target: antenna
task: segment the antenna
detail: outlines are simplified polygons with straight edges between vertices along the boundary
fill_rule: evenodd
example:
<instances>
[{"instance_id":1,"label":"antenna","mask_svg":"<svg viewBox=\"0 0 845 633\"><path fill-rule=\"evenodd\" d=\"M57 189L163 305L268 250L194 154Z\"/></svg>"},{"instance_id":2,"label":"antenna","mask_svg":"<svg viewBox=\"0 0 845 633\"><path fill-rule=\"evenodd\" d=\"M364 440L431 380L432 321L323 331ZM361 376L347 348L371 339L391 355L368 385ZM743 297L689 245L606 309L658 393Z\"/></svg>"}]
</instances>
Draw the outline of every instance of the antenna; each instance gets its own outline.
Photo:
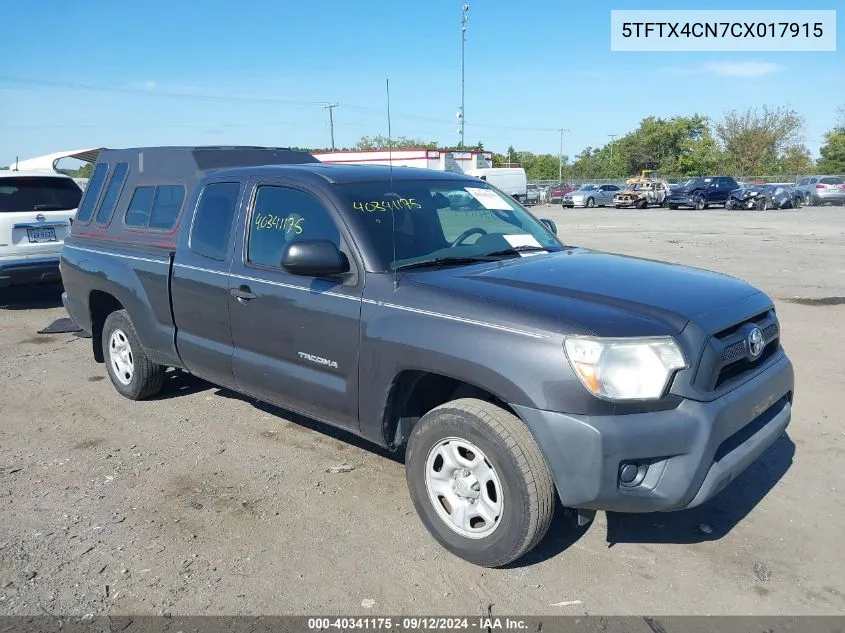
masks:
<instances>
[{"instance_id":1,"label":"antenna","mask_svg":"<svg viewBox=\"0 0 845 633\"><path fill-rule=\"evenodd\" d=\"M19 156L16 155L14 172L15 171L19 171L18 162L19 164Z\"/></svg>"},{"instance_id":2,"label":"antenna","mask_svg":"<svg viewBox=\"0 0 845 633\"><path fill-rule=\"evenodd\" d=\"M390 180L390 194L393 194L392 146L391 118L390 113L390 101L389 78L386 78L387 115L388 131L389 168ZM393 253L393 262L395 267L396 255L396 235L395 212L395 205L390 205L391 211L391 218L392 228L391 237ZM394 279L393 281L394 293L398 287L398 274L394 267Z\"/></svg>"}]
</instances>

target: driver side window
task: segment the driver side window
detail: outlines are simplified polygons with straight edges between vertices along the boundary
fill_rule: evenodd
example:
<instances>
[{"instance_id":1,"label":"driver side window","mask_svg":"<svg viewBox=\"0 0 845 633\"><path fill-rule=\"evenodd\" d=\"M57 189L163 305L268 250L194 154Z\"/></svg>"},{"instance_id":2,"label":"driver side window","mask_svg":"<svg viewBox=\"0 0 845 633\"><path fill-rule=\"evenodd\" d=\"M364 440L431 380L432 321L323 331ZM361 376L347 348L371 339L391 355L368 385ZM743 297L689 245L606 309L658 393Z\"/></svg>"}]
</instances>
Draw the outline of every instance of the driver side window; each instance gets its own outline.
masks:
<instances>
[{"instance_id":1,"label":"driver side window","mask_svg":"<svg viewBox=\"0 0 845 633\"><path fill-rule=\"evenodd\" d=\"M300 240L326 239L331 241L340 248L340 237L338 229L330 215L318 198L304 191L287 187L272 185L260 185L257 190L250 219L247 249L247 258L250 263L262 266L280 268L283 249L288 243Z\"/></svg>"}]
</instances>

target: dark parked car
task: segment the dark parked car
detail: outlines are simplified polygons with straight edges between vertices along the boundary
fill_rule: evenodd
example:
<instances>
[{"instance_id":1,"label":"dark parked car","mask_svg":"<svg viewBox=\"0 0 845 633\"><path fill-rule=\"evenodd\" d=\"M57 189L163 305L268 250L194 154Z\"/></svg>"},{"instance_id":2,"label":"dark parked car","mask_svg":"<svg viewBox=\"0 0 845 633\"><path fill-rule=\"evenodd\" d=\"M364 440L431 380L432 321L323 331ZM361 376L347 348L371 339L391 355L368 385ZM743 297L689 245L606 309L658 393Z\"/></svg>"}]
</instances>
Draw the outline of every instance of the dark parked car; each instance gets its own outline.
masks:
<instances>
[{"instance_id":1,"label":"dark parked car","mask_svg":"<svg viewBox=\"0 0 845 633\"><path fill-rule=\"evenodd\" d=\"M680 207L692 207L700 210L705 209L709 206L723 206L726 202L731 191L740 187L733 177L716 176L712 177L703 177L691 178L678 187L672 189L665 205L674 210Z\"/></svg>"},{"instance_id":2,"label":"dark parked car","mask_svg":"<svg viewBox=\"0 0 845 633\"><path fill-rule=\"evenodd\" d=\"M177 368L224 387L347 430L403 456L411 498L425 528L449 551L480 566L502 566L535 548L549 528L557 502L578 509L579 521L588 523L597 509L630 512L672 511L701 505L738 477L782 435L790 420L794 385L793 366L782 348L780 326L771 298L742 280L693 268L584 249L561 241L552 222L538 220L508 195L469 175L412 168L326 164L305 153L269 148L146 148L102 151L62 252L63 302L72 319L91 336L92 351L121 395L133 400L152 397L164 387L167 368Z\"/></svg>"},{"instance_id":3,"label":"dark parked car","mask_svg":"<svg viewBox=\"0 0 845 633\"><path fill-rule=\"evenodd\" d=\"M725 209L754 209L758 210L775 209L797 209L801 207L803 200L802 194L789 185L783 184L767 184L763 185L746 185L731 192L725 205Z\"/></svg>"}]
</instances>

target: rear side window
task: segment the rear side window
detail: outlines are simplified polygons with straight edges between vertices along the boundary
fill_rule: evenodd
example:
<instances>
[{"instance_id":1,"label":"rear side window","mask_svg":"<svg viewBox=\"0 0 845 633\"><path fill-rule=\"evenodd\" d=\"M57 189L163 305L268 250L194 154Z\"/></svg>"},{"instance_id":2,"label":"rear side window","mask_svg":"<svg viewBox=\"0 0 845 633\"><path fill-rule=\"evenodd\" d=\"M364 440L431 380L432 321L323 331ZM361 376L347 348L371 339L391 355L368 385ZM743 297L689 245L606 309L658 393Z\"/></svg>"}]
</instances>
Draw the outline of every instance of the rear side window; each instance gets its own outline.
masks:
<instances>
[{"instance_id":1,"label":"rear side window","mask_svg":"<svg viewBox=\"0 0 845 633\"><path fill-rule=\"evenodd\" d=\"M836 185L840 185L845 184L845 180L841 178L835 177L826 177L819 180L820 184Z\"/></svg>"},{"instance_id":2,"label":"rear side window","mask_svg":"<svg viewBox=\"0 0 845 633\"><path fill-rule=\"evenodd\" d=\"M152 186L141 186L136 188L126 213L124 221L127 226L164 230L174 228L185 197L185 188L180 185L161 185L156 187Z\"/></svg>"},{"instance_id":3,"label":"rear side window","mask_svg":"<svg viewBox=\"0 0 845 633\"><path fill-rule=\"evenodd\" d=\"M96 166L88 183L81 203L77 215L77 221L82 222L87 222L91 219L92 215L106 178L109 167L107 163L101 163Z\"/></svg>"},{"instance_id":4,"label":"rear side window","mask_svg":"<svg viewBox=\"0 0 845 633\"><path fill-rule=\"evenodd\" d=\"M154 197L155 197L155 187L149 186L142 186L136 188L128 207L124 220L126 225L136 227L145 227L148 225Z\"/></svg>"},{"instance_id":5,"label":"rear side window","mask_svg":"<svg viewBox=\"0 0 845 633\"><path fill-rule=\"evenodd\" d=\"M194 217L189 240L189 247L195 252L211 259L224 261L227 255L233 227L236 207L240 189L240 183L213 183L205 186L201 194L197 209Z\"/></svg>"},{"instance_id":6,"label":"rear side window","mask_svg":"<svg viewBox=\"0 0 845 633\"><path fill-rule=\"evenodd\" d=\"M104 224L110 220L124 184L128 171L128 163L117 163L114 169L99 209L96 216L96 222L99 224Z\"/></svg>"},{"instance_id":7,"label":"rear side window","mask_svg":"<svg viewBox=\"0 0 845 633\"><path fill-rule=\"evenodd\" d=\"M19 177L0 178L0 212L73 210L78 206L82 195L82 191L73 179L47 176L37 176L31 177L21 176Z\"/></svg>"},{"instance_id":8,"label":"rear side window","mask_svg":"<svg viewBox=\"0 0 845 633\"><path fill-rule=\"evenodd\" d=\"M802 178L804 179L800 179L796 184L798 186L800 186L808 184L809 180L809 178Z\"/></svg>"}]
</instances>

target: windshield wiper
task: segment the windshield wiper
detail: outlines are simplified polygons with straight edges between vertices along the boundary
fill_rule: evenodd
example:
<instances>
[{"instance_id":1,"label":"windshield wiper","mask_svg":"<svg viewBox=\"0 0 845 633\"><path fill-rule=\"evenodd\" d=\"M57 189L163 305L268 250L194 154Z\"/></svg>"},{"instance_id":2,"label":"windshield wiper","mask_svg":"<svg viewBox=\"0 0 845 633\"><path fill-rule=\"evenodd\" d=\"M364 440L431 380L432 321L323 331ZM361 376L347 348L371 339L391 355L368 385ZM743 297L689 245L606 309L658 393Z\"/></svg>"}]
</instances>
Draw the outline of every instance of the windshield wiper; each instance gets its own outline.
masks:
<instances>
[{"instance_id":1,"label":"windshield wiper","mask_svg":"<svg viewBox=\"0 0 845 633\"><path fill-rule=\"evenodd\" d=\"M397 270L428 267L453 264L476 263L488 260L486 255L483 256L440 257L431 258L394 266L392 270Z\"/></svg>"},{"instance_id":2,"label":"windshield wiper","mask_svg":"<svg viewBox=\"0 0 845 633\"><path fill-rule=\"evenodd\" d=\"M497 251L486 254L484 257L493 257L513 254L517 254L523 252L541 251L548 252L547 248L541 246L529 245L520 245Z\"/></svg>"}]
</instances>

